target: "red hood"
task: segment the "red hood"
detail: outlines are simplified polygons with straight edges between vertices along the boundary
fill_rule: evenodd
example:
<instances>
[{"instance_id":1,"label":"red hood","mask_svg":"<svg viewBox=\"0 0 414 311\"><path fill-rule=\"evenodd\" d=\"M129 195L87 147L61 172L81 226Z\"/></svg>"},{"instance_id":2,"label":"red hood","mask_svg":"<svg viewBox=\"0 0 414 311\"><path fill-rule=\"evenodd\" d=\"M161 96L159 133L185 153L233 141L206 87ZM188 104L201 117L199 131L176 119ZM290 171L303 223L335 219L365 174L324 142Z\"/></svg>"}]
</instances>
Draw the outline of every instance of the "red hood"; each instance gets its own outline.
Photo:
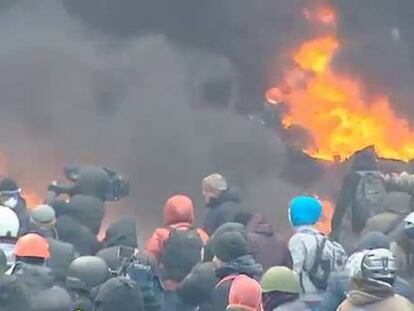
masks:
<instances>
[{"instance_id":1,"label":"red hood","mask_svg":"<svg viewBox=\"0 0 414 311\"><path fill-rule=\"evenodd\" d=\"M258 214L255 214L249 222L246 227L246 231L248 232L252 232L260 234L270 235L270 236L274 234L273 226L266 222L262 215Z\"/></svg>"},{"instance_id":2,"label":"red hood","mask_svg":"<svg viewBox=\"0 0 414 311\"><path fill-rule=\"evenodd\" d=\"M186 223L193 224L194 220L194 213L193 204L190 198L186 196L182 195L177 195L170 198L166 203L164 210L164 225L169 226L178 223Z\"/></svg>"}]
</instances>

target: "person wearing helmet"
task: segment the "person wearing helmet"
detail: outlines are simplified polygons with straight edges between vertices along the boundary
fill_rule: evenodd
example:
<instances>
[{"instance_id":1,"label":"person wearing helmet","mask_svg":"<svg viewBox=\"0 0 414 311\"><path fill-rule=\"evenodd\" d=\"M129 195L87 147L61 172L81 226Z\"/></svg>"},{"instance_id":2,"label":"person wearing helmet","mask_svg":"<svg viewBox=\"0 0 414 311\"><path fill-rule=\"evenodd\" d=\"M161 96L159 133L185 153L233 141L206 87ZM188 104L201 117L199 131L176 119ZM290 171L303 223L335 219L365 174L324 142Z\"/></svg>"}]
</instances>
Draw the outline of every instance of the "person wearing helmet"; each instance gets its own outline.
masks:
<instances>
[{"instance_id":1,"label":"person wearing helmet","mask_svg":"<svg viewBox=\"0 0 414 311\"><path fill-rule=\"evenodd\" d=\"M14 261L13 254L18 235L20 228L20 223L18 217L14 211L9 208L0 205L0 249L5 255L7 259L7 266L10 267L13 265Z\"/></svg>"},{"instance_id":2,"label":"person wearing helmet","mask_svg":"<svg viewBox=\"0 0 414 311\"><path fill-rule=\"evenodd\" d=\"M390 250L386 249L374 249L365 253L362 259L360 270L352 279L349 293L347 299L338 307L337 311L350 311L354 310L375 311L388 311L392 310L405 311L410 311L414 310L414 306L405 298L395 293L393 287L394 282L397 275L397 265L396 258Z\"/></svg>"},{"instance_id":3,"label":"person wearing helmet","mask_svg":"<svg viewBox=\"0 0 414 311\"><path fill-rule=\"evenodd\" d=\"M90 295L91 289L106 282L110 278L110 274L108 266L102 259L94 256L83 256L74 260L69 267L68 274L66 281L66 287L69 291L75 304L76 310L82 310L86 311L93 310L93 302Z\"/></svg>"},{"instance_id":4,"label":"person wearing helmet","mask_svg":"<svg viewBox=\"0 0 414 311\"><path fill-rule=\"evenodd\" d=\"M14 180L9 178L5 178L0 181L0 204L14 210L18 217L20 222L20 230L19 234L27 233L30 229L30 219L27 208L26 202L22 195L22 191Z\"/></svg>"},{"instance_id":5,"label":"person wearing helmet","mask_svg":"<svg viewBox=\"0 0 414 311\"><path fill-rule=\"evenodd\" d=\"M97 292L94 301L94 311L144 311L143 295L138 284L130 279L125 277L118 277L110 279L97 288Z\"/></svg>"},{"instance_id":6,"label":"person wearing helmet","mask_svg":"<svg viewBox=\"0 0 414 311\"><path fill-rule=\"evenodd\" d=\"M397 258L397 262L399 270L399 274L405 278L414 286L414 211L405 217L402 223L400 230L396 230L398 231L395 238L396 241L391 244L391 249Z\"/></svg>"},{"instance_id":7,"label":"person wearing helmet","mask_svg":"<svg viewBox=\"0 0 414 311\"><path fill-rule=\"evenodd\" d=\"M55 227L56 221L56 215L54 209L50 206L46 204L41 204L33 208L30 212L31 232L35 232L46 238L57 238L57 232Z\"/></svg>"},{"instance_id":8,"label":"person wearing helmet","mask_svg":"<svg viewBox=\"0 0 414 311\"><path fill-rule=\"evenodd\" d=\"M264 311L297 311L301 310L306 311L310 311L311 309L304 301L300 299L301 288L300 285L299 276L293 271L286 267L280 266L275 266L266 271L261 280L261 284L263 292L263 303Z\"/></svg>"},{"instance_id":9,"label":"person wearing helmet","mask_svg":"<svg viewBox=\"0 0 414 311\"><path fill-rule=\"evenodd\" d=\"M55 225L57 220L54 209L51 206L44 204L37 206L30 211L31 229L31 233L36 233L47 239L51 256L47 260L47 266L53 270L56 279L60 284L64 284L66 278L66 274L70 264L77 256L74 246L68 243L63 242L57 239L58 235Z\"/></svg>"},{"instance_id":10,"label":"person wearing helmet","mask_svg":"<svg viewBox=\"0 0 414 311\"><path fill-rule=\"evenodd\" d=\"M42 272L44 272L47 274L51 274L51 270L45 267L46 261L50 256L49 245L46 239L37 234L33 233L29 233L20 237L17 241L14 249L15 263L8 272L8 274L16 274L27 266L31 266L35 267L44 268Z\"/></svg>"},{"instance_id":11,"label":"person wearing helmet","mask_svg":"<svg viewBox=\"0 0 414 311\"><path fill-rule=\"evenodd\" d=\"M202 194L208 211L204 223L203 228L208 235L212 235L216 229L226 222L233 222L236 214L240 209L240 198L238 193L233 189L229 188L226 180L222 175L215 173L204 178L202 184Z\"/></svg>"},{"instance_id":12,"label":"person wearing helmet","mask_svg":"<svg viewBox=\"0 0 414 311\"><path fill-rule=\"evenodd\" d=\"M46 266L46 261L50 256L49 245L46 239L35 233L29 233L19 238L16 244L14 252L16 259L16 263L8 272L22 281L29 288L31 296L31 310L69 311L70 296L63 288L56 286L56 281L52 270Z\"/></svg>"},{"instance_id":13,"label":"person wearing helmet","mask_svg":"<svg viewBox=\"0 0 414 311\"><path fill-rule=\"evenodd\" d=\"M380 248L390 249L390 248L394 240L380 232L369 232L362 236L356 245L353 253L349 256L344 270L336 271L330 275L327 289L322 304L322 309L328 311L337 309L340 304L344 301L349 290L349 285L351 282L351 278L360 271L361 264L364 254L369 251ZM393 285L394 292L408 299L409 301L414 302L414 291L410 284L404 279L397 275Z\"/></svg>"}]
</instances>

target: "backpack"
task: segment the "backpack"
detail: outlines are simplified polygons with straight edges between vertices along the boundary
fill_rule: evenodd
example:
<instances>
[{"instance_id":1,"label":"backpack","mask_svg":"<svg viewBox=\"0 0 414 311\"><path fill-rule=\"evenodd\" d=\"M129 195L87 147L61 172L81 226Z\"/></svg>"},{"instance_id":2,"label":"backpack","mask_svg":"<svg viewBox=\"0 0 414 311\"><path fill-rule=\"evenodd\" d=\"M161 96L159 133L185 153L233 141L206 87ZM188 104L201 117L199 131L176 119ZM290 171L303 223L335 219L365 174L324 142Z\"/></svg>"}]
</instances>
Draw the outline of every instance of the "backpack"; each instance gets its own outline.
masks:
<instances>
[{"instance_id":1,"label":"backpack","mask_svg":"<svg viewBox=\"0 0 414 311\"><path fill-rule=\"evenodd\" d=\"M352 224L353 230L358 232L362 231L365 226L368 219L374 215L384 212L385 206L385 200L387 193L383 179L379 171L358 171L356 172L360 177L360 179L357 186L352 211Z\"/></svg>"},{"instance_id":2,"label":"backpack","mask_svg":"<svg viewBox=\"0 0 414 311\"><path fill-rule=\"evenodd\" d=\"M327 290L328 281L330 274L334 271L338 271L344 268L347 260L347 255L345 251L339 243L329 240L326 236L309 230L309 234L312 234L315 238L317 248L315 254L315 258L313 262L312 267L307 271L309 278L313 284L317 289L323 290Z\"/></svg>"},{"instance_id":3,"label":"backpack","mask_svg":"<svg viewBox=\"0 0 414 311\"><path fill-rule=\"evenodd\" d=\"M190 272L194 266L202 260L203 241L195 228L190 227L184 230L174 228L170 228L169 238L164 243L163 251L161 256L160 261L164 269L164 278L178 282L182 281Z\"/></svg>"},{"instance_id":4,"label":"backpack","mask_svg":"<svg viewBox=\"0 0 414 311\"><path fill-rule=\"evenodd\" d=\"M161 281L159 276L151 262L148 257L142 254L135 254L126 264L121 270L125 276L134 281L138 284L142 292L145 310L158 311L162 310L162 308L164 301L164 289Z\"/></svg>"}]
</instances>

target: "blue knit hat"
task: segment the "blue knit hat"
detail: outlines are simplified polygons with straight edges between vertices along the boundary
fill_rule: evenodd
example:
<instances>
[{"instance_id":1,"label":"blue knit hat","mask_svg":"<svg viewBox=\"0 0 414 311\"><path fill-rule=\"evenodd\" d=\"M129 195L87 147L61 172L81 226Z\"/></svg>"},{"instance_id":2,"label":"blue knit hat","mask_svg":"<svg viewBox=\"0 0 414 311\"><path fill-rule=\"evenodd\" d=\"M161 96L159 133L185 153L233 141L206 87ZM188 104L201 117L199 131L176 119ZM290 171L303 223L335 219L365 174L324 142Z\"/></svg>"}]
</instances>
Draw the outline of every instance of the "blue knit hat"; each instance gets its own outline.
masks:
<instances>
[{"instance_id":1,"label":"blue knit hat","mask_svg":"<svg viewBox=\"0 0 414 311\"><path fill-rule=\"evenodd\" d=\"M291 201L289 209L289 213L290 221L293 227L296 227L304 225L313 225L318 222L322 215L322 206L321 202L317 199L313 197L307 196L298 196Z\"/></svg>"}]
</instances>

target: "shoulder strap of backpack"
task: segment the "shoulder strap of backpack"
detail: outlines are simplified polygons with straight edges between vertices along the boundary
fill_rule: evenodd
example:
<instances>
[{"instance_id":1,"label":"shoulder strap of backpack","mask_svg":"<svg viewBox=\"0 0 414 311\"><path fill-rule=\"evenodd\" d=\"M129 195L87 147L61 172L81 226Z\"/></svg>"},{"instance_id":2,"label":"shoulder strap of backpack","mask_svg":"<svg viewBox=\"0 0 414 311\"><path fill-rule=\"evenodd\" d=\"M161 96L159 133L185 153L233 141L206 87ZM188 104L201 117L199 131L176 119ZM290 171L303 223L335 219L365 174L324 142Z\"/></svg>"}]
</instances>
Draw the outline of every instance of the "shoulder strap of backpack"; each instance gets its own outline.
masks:
<instances>
[{"instance_id":1,"label":"shoulder strap of backpack","mask_svg":"<svg viewBox=\"0 0 414 311\"><path fill-rule=\"evenodd\" d=\"M324 249L327 241L327 237L323 236L322 235L322 240L320 243L316 235L315 236L315 237L317 248L315 255L315 259L311 268L308 272L311 275L317 274L316 273L319 267L323 252Z\"/></svg>"},{"instance_id":2,"label":"shoulder strap of backpack","mask_svg":"<svg viewBox=\"0 0 414 311\"><path fill-rule=\"evenodd\" d=\"M232 275L229 275L225 277L218 282L215 287L216 289L223 284L228 281L232 281L237 278L238 275L234 274L230 274Z\"/></svg>"}]
</instances>

